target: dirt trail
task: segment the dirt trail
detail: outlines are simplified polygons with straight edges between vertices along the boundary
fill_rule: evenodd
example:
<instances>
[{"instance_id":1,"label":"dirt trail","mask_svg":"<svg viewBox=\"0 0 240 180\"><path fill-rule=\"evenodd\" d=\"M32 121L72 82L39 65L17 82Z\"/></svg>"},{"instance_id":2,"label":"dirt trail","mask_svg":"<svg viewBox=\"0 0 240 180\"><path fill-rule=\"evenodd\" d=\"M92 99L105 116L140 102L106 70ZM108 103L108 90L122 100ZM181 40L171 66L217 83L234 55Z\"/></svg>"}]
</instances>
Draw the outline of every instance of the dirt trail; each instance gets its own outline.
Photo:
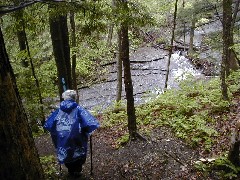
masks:
<instances>
[{"instance_id":1,"label":"dirt trail","mask_svg":"<svg viewBox=\"0 0 240 180\"><path fill-rule=\"evenodd\" d=\"M198 159L198 152L194 151L183 142L173 136L169 129L163 127L159 129L155 129L148 138L148 141L134 141L119 149L115 149L110 145L109 140L111 138L111 130L104 129L100 129L93 135L93 175L90 177L90 155L88 155L87 161L83 168L83 175L82 179L92 179L101 180L112 179L116 180L127 179L145 179L158 180L188 179L200 178L201 176L193 171L192 167L192 163ZM40 156L49 155L55 155L54 149L51 143L51 139L48 134L36 139L36 144L39 150ZM63 167L63 175L60 179L67 179L67 172L65 167Z\"/></svg>"}]
</instances>

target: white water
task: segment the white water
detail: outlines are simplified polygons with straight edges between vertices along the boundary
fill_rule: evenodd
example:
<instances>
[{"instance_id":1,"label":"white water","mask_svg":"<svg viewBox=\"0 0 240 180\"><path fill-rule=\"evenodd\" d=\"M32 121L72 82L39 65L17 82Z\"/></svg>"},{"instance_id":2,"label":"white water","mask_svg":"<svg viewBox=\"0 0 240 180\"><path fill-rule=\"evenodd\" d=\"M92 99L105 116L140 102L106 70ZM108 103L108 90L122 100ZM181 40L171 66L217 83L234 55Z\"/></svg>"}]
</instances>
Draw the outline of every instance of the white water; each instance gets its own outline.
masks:
<instances>
[{"instance_id":1,"label":"white water","mask_svg":"<svg viewBox=\"0 0 240 180\"><path fill-rule=\"evenodd\" d=\"M131 71L133 84L135 104L139 104L147 102L155 98L162 93L165 83L167 66L168 56L168 52L164 50L151 47L143 47L136 51L131 57ZM80 103L88 109L94 109L100 112L104 109L113 104L116 97L116 93L117 81L110 81L117 79L116 65L108 67L110 72L107 78L110 82L103 82L99 84L94 85L89 88L80 89ZM172 55L171 59L169 77L168 88L177 88L180 80L186 79L188 75L196 76L200 76L201 72L195 69L189 60L179 54L181 52L177 52ZM125 99L124 84L123 86L123 99Z\"/></svg>"}]
</instances>

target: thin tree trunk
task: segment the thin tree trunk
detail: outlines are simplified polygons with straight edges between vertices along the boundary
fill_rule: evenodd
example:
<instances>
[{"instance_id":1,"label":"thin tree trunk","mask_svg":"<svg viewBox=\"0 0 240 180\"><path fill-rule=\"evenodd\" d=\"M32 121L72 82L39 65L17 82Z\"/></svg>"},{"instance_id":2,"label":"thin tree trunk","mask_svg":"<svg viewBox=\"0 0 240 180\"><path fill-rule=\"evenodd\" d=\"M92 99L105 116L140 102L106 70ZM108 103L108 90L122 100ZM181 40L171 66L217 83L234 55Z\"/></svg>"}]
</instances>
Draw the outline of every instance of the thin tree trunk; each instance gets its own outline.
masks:
<instances>
[{"instance_id":1,"label":"thin tree trunk","mask_svg":"<svg viewBox=\"0 0 240 180\"><path fill-rule=\"evenodd\" d=\"M23 28L24 26L23 12L25 11L22 10L20 10L16 12L15 11L13 15L16 20L17 37L18 39L19 47L20 51L26 51L27 49L26 50L25 37L25 32ZM28 65L29 65L26 57L25 56L21 59L21 63L23 67L28 67ZM20 0L14 0L14 5L18 6L22 1Z\"/></svg>"},{"instance_id":2,"label":"thin tree trunk","mask_svg":"<svg viewBox=\"0 0 240 180\"><path fill-rule=\"evenodd\" d=\"M44 107L43 100L40 87L39 81L35 72L35 68L33 63L30 51L28 43L27 35L26 34L25 26L24 24L26 23L23 23L23 29L25 42L29 60L31 67L32 74L34 78L37 90L38 97L40 106L41 116L41 124L43 125L45 121L44 109L42 108Z\"/></svg>"},{"instance_id":3,"label":"thin tree trunk","mask_svg":"<svg viewBox=\"0 0 240 180\"><path fill-rule=\"evenodd\" d=\"M122 57L120 56L120 52L118 52L117 59L118 57L117 63L117 67L118 71L117 72L117 96L116 100L118 103L121 99L122 93ZM119 42L118 40L118 47L120 51L121 45L121 33L119 30L118 35Z\"/></svg>"},{"instance_id":4,"label":"thin tree trunk","mask_svg":"<svg viewBox=\"0 0 240 180\"><path fill-rule=\"evenodd\" d=\"M76 71L76 49L75 51L76 45L76 29L75 24L74 13L72 12L70 12L70 19L71 31L72 29L71 34L72 49L73 48L74 48L72 57L72 76L73 88L76 90L77 94L77 104L79 101L79 95L77 86Z\"/></svg>"},{"instance_id":5,"label":"thin tree trunk","mask_svg":"<svg viewBox=\"0 0 240 180\"><path fill-rule=\"evenodd\" d=\"M222 35L223 43L223 51L221 67L221 85L222 95L224 100L229 100L228 93L226 82L226 78L230 73L229 67L230 55L230 39L231 33L230 31L231 27L232 13L231 9L232 1L230 0L223 0L223 37Z\"/></svg>"},{"instance_id":6,"label":"thin tree trunk","mask_svg":"<svg viewBox=\"0 0 240 180\"><path fill-rule=\"evenodd\" d=\"M113 46L112 45L112 41L113 33L114 24L112 23L110 23L108 32L107 45L109 47Z\"/></svg>"},{"instance_id":7,"label":"thin tree trunk","mask_svg":"<svg viewBox=\"0 0 240 180\"><path fill-rule=\"evenodd\" d=\"M119 55L120 55L120 59L122 59L124 68L124 80L125 88L127 103L127 107L128 123L128 127L130 138L130 139L134 139L137 137L135 137L137 132L136 121L135 109L134 105L133 88L131 76L130 64L129 53L129 45L128 32L128 28L126 25L122 25L121 28L121 45Z\"/></svg>"},{"instance_id":8,"label":"thin tree trunk","mask_svg":"<svg viewBox=\"0 0 240 180\"><path fill-rule=\"evenodd\" d=\"M16 82L14 74L8 58L2 33L1 28L0 29L0 78L0 107L1 111L0 116L0 151L1 155L0 162L0 179L24 179L28 180L35 179L43 180L44 176L42 168L40 162L39 157L34 141L22 103L16 84Z\"/></svg>"},{"instance_id":9,"label":"thin tree trunk","mask_svg":"<svg viewBox=\"0 0 240 180\"><path fill-rule=\"evenodd\" d=\"M186 23L184 19L184 35L183 39L185 40L183 40L184 46L184 53L186 50ZM183 0L183 4L182 5L184 10L185 6L185 1Z\"/></svg>"},{"instance_id":10,"label":"thin tree trunk","mask_svg":"<svg viewBox=\"0 0 240 180\"><path fill-rule=\"evenodd\" d=\"M107 46L110 47L112 46L112 42L113 32L114 24L112 21L109 25L108 31ZM112 9L116 6L115 1L116 0L112 0Z\"/></svg>"},{"instance_id":11,"label":"thin tree trunk","mask_svg":"<svg viewBox=\"0 0 240 180\"><path fill-rule=\"evenodd\" d=\"M224 54L222 58L221 69L221 78L220 76L221 80L221 88L222 96L224 100L228 100L229 99L228 96L228 91L226 81L226 65L225 67L226 61L226 57Z\"/></svg>"},{"instance_id":12,"label":"thin tree trunk","mask_svg":"<svg viewBox=\"0 0 240 180\"><path fill-rule=\"evenodd\" d=\"M173 50L173 43L175 36L176 19L177 15L177 6L178 0L176 0L175 3L175 7L174 16L173 23L172 34L170 47L169 52L167 67L167 71L166 76L164 89L166 90L167 88L167 86L169 74L170 67L171 57Z\"/></svg>"},{"instance_id":13,"label":"thin tree trunk","mask_svg":"<svg viewBox=\"0 0 240 180\"><path fill-rule=\"evenodd\" d=\"M22 62L23 67L27 67L29 66L29 62L30 61L31 68L32 74L34 78L37 90L39 100L41 116L41 123L43 124L45 120L45 117L43 107L43 102L40 88L39 81L36 75L34 67L30 53L26 32L25 25L25 23L23 15L23 10L21 10L14 13L14 16L17 22L17 34L19 45L20 51L26 51L28 55L28 57L23 58L21 62ZM15 0L14 0L14 4L17 5L23 1ZM30 59L29 60L28 62L28 58Z\"/></svg>"},{"instance_id":14,"label":"thin tree trunk","mask_svg":"<svg viewBox=\"0 0 240 180\"><path fill-rule=\"evenodd\" d=\"M107 45L109 47L113 46L112 45L112 39L113 35L114 23L111 22L109 26L108 32ZM115 1L116 0L112 0L112 9L116 6Z\"/></svg>"},{"instance_id":15,"label":"thin tree trunk","mask_svg":"<svg viewBox=\"0 0 240 180\"><path fill-rule=\"evenodd\" d=\"M194 33L196 21L196 19L195 15L192 15L192 23L190 29L190 39L189 46L188 55L191 57L193 55L194 51L193 49L194 45L193 40L194 42Z\"/></svg>"},{"instance_id":16,"label":"thin tree trunk","mask_svg":"<svg viewBox=\"0 0 240 180\"><path fill-rule=\"evenodd\" d=\"M119 52L119 58L122 60L124 69L124 80L127 103L128 127L129 135L129 137L132 140L137 139L139 135L137 132L136 119L134 103L133 88L132 82L130 65L129 52L129 45L128 28L128 24L126 19L125 21L121 23L120 28L119 45L120 43ZM126 0L120 0L120 6L126 11L124 12L128 12L128 5Z\"/></svg>"}]
</instances>

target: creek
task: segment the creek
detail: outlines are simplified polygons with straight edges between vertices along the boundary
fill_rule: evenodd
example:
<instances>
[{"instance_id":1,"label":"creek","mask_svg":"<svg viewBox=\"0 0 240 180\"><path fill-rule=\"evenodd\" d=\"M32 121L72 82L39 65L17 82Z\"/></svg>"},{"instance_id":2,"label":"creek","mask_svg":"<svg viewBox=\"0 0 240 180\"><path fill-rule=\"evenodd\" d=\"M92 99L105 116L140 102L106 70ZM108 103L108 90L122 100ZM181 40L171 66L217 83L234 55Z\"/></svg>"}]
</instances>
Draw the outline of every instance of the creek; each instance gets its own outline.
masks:
<instances>
[{"instance_id":1,"label":"creek","mask_svg":"<svg viewBox=\"0 0 240 180\"><path fill-rule=\"evenodd\" d=\"M149 47L140 48L130 56L131 68L131 72L133 84L134 98L136 105L149 101L153 98L162 93L164 87L167 69L168 51L159 48ZM116 98L117 78L117 67L116 63L106 66L108 72L106 77L106 81L96 84L95 84L90 87L83 88L79 90L80 98L80 104L88 109L94 109L101 112L108 107L113 104ZM200 70L197 70L188 59L181 55L180 56L180 51L176 51L171 58L170 68L168 84L168 88L177 88L180 80L185 79L187 75L199 76L203 76ZM123 85L122 99L125 100L124 82Z\"/></svg>"},{"instance_id":2,"label":"creek","mask_svg":"<svg viewBox=\"0 0 240 180\"><path fill-rule=\"evenodd\" d=\"M168 54L169 52L160 46L148 46L137 49L134 53L130 54L131 70L133 85L134 97L135 105L147 102L156 97L163 92L167 69ZM84 107L90 110L94 110L101 112L105 109L113 104L116 98L117 84L117 71L116 62L107 66L106 65L107 71L106 81L87 87L79 89L80 100L80 104ZM171 59L168 83L168 88L177 88L180 81L186 78L189 74L197 78L204 78L207 73L203 73L200 69L196 69L192 62L182 55L187 53L176 50L172 55ZM203 39L212 33L221 30L221 24L218 19L195 29L194 45L199 51L199 58L203 61L209 62L209 59L214 59L219 61L213 65L206 64L211 68L211 72L217 72L219 67L221 57L221 53L217 51L213 51L208 47L202 43ZM125 100L124 83L123 84L122 100ZM186 44L189 44L189 34L186 34ZM183 37L178 37L178 41L182 41Z\"/></svg>"}]
</instances>

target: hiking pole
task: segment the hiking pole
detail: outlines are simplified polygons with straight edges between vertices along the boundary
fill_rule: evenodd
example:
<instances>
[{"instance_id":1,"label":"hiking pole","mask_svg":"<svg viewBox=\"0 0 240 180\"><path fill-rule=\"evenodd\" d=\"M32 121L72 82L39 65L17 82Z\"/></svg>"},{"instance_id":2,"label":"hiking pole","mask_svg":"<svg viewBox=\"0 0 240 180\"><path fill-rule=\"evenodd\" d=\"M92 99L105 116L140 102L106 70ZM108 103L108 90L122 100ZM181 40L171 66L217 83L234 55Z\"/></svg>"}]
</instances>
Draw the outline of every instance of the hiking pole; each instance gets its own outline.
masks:
<instances>
[{"instance_id":1,"label":"hiking pole","mask_svg":"<svg viewBox=\"0 0 240 180\"><path fill-rule=\"evenodd\" d=\"M90 175L93 175L93 169L92 156L92 135L90 135L90 164L91 166L90 171Z\"/></svg>"}]
</instances>

